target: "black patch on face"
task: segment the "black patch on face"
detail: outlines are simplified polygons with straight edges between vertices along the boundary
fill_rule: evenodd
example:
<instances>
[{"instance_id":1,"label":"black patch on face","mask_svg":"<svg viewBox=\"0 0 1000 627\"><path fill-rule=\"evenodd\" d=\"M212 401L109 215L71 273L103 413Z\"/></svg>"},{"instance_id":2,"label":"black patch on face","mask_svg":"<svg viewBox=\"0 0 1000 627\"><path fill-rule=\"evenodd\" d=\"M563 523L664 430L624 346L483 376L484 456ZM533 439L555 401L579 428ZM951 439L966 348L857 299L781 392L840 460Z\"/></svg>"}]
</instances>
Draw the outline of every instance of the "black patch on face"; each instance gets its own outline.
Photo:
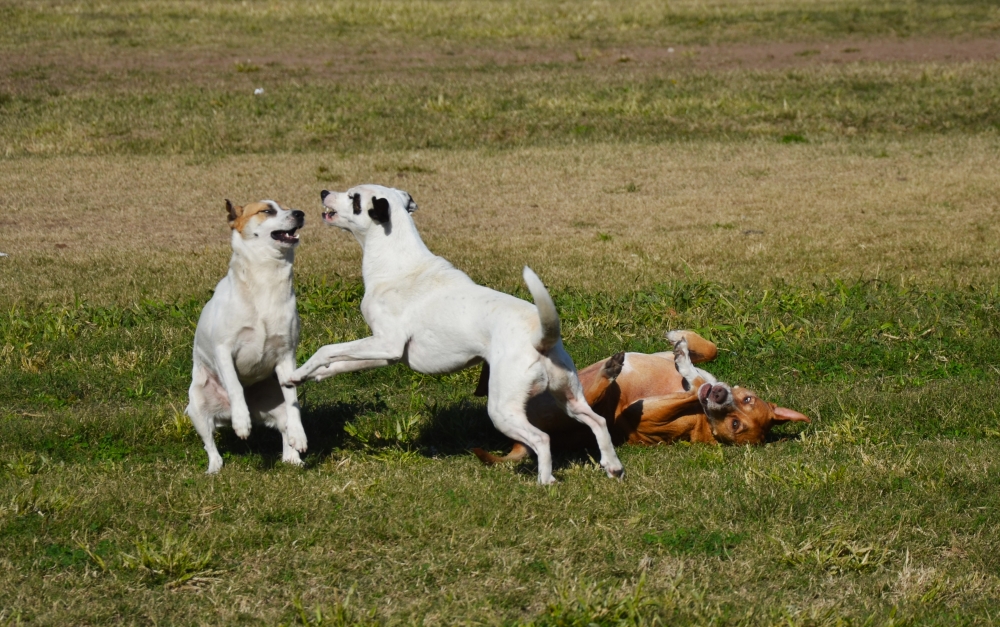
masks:
<instances>
[{"instance_id":1,"label":"black patch on face","mask_svg":"<svg viewBox=\"0 0 1000 627\"><path fill-rule=\"evenodd\" d=\"M352 198L353 214L357 215L361 213L361 199L360 194L355 194Z\"/></svg>"},{"instance_id":2,"label":"black patch on face","mask_svg":"<svg viewBox=\"0 0 1000 627\"><path fill-rule=\"evenodd\" d=\"M390 219L390 205L388 199L382 198L373 198L372 202L373 207L368 213L372 220L379 223L387 223Z\"/></svg>"}]
</instances>

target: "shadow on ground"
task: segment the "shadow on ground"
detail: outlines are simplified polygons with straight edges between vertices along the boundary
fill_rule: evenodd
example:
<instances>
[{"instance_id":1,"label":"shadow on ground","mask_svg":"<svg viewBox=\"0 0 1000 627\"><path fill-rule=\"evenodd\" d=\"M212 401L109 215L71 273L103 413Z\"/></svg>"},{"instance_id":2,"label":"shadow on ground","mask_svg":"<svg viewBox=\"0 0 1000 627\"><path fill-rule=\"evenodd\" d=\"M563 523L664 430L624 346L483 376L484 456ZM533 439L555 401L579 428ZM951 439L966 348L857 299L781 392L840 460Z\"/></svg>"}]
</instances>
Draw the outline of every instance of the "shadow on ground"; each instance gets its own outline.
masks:
<instances>
[{"instance_id":1,"label":"shadow on ground","mask_svg":"<svg viewBox=\"0 0 1000 627\"><path fill-rule=\"evenodd\" d=\"M362 402L321 402L303 407L302 419L309 443L309 450L304 458L307 467L319 466L338 451L354 450L377 455L381 453L410 452L429 457L453 457L472 456L471 449L478 447L501 454L507 454L513 442L494 428L483 401L464 399L456 403L434 408L432 416L419 427L415 436L402 441L390 433L384 436L370 425L360 424L371 420L372 404ZM277 430L256 425L247 440L240 440L231 429L220 429L219 449L225 455L258 460L255 465L263 470L275 467L281 460L281 436ZM560 450L557 442L553 448L555 469L599 459L598 448L568 451ZM519 473L534 474L537 469L533 457L516 466ZM345 427L357 433L368 432L380 435L351 435Z\"/></svg>"}]
</instances>

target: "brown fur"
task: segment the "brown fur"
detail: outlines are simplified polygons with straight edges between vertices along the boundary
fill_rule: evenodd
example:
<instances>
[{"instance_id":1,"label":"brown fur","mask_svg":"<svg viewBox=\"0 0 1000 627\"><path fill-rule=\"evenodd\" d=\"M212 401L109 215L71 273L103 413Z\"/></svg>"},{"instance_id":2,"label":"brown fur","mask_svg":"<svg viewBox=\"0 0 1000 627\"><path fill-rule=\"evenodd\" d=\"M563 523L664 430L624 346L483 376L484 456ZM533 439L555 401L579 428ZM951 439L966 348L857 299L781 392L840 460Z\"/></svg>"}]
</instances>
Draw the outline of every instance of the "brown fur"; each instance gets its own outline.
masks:
<instances>
[{"instance_id":1,"label":"brown fur","mask_svg":"<svg viewBox=\"0 0 1000 627\"><path fill-rule=\"evenodd\" d=\"M233 205L227 198L226 203L226 210L229 216L229 224L232 229L237 231L242 234L245 227L261 212L271 208L269 204L262 202L254 202L244 206ZM260 217L266 219L266 215ZM279 204L284 209L288 209L283 206Z\"/></svg>"},{"instance_id":2,"label":"brown fur","mask_svg":"<svg viewBox=\"0 0 1000 627\"><path fill-rule=\"evenodd\" d=\"M698 381L688 389L673 363L673 353L640 354L628 352L626 366L623 370L619 361L616 369L612 363L618 356L590 365L579 372L586 399L595 411L607 420L610 433L616 446L625 443L647 445L676 442L681 440L710 444L762 444L773 425L791 421L810 421L807 417L797 412L764 401L745 388L733 387L734 410L713 422L709 421L697 397ZM592 446L592 436L560 412L552 399L543 395L530 399L527 410L530 422L551 435L553 448L576 449ZM716 358L717 349L713 343L690 331L684 331L692 363L702 363ZM516 442L510 453L501 458L480 449L472 450L486 464L520 460L527 456L528 449ZM732 431L733 419L739 422L738 431ZM476 391L486 391L482 382Z\"/></svg>"}]
</instances>

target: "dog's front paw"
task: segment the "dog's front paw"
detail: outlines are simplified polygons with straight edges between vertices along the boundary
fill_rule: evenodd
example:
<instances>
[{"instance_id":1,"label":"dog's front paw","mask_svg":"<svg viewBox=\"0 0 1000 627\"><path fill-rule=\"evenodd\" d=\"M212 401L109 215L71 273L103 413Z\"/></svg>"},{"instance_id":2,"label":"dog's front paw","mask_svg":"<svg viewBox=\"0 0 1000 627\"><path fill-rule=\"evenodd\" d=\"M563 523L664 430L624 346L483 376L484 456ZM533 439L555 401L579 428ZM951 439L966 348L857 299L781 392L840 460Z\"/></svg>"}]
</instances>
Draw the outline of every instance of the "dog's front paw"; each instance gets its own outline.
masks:
<instances>
[{"instance_id":1,"label":"dog's front paw","mask_svg":"<svg viewBox=\"0 0 1000 627\"><path fill-rule=\"evenodd\" d=\"M293 449L287 451L283 453L282 458L282 462L295 466L304 466L303 462L300 457L298 452Z\"/></svg>"},{"instance_id":2,"label":"dog's front paw","mask_svg":"<svg viewBox=\"0 0 1000 627\"><path fill-rule=\"evenodd\" d=\"M298 387L307 380L310 372L303 367L295 370L290 376L288 380L284 385L287 387L292 386Z\"/></svg>"},{"instance_id":3,"label":"dog's front paw","mask_svg":"<svg viewBox=\"0 0 1000 627\"><path fill-rule=\"evenodd\" d=\"M299 453L305 453L307 450L307 439L301 424L294 426L289 425L286 435L288 446Z\"/></svg>"},{"instance_id":4,"label":"dog's front paw","mask_svg":"<svg viewBox=\"0 0 1000 627\"><path fill-rule=\"evenodd\" d=\"M234 413L231 420L232 427L237 436L242 439L246 439L249 437L251 429L251 421L248 411L245 415Z\"/></svg>"},{"instance_id":5,"label":"dog's front paw","mask_svg":"<svg viewBox=\"0 0 1000 627\"><path fill-rule=\"evenodd\" d=\"M308 376L307 380L311 382L319 382L333 377L337 374L336 369L331 366L326 366L316 370Z\"/></svg>"},{"instance_id":6,"label":"dog's front paw","mask_svg":"<svg viewBox=\"0 0 1000 627\"><path fill-rule=\"evenodd\" d=\"M679 330L672 330L674 331L669 331L666 335L667 340L670 342L673 347L675 347L681 342L686 342L686 336L684 332Z\"/></svg>"},{"instance_id":7,"label":"dog's front paw","mask_svg":"<svg viewBox=\"0 0 1000 627\"><path fill-rule=\"evenodd\" d=\"M678 360L689 360L690 358L687 339L682 337L679 341L675 342L673 348L673 353L675 358L675 362Z\"/></svg>"}]
</instances>

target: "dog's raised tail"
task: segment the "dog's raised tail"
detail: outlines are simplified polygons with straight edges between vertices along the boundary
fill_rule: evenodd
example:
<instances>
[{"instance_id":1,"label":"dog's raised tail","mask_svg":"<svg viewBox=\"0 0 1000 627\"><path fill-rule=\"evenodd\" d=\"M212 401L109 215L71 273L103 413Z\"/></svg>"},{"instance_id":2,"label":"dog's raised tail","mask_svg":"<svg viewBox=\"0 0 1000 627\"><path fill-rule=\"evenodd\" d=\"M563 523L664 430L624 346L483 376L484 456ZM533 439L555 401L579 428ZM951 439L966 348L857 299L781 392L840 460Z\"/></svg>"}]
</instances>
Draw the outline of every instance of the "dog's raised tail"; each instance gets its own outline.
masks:
<instances>
[{"instance_id":1,"label":"dog's raised tail","mask_svg":"<svg viewBox=\"0 0 1000 627\"><path fill-rule=\"evenodd\" d=\"M538 351L545 354L560 340L560 322L556 308L550 295L541 280L529 267L525 266L523 273L523 278L532 296L540 318L540 330L533 340L533 344Z\"/></svg>"}]
</instances>

